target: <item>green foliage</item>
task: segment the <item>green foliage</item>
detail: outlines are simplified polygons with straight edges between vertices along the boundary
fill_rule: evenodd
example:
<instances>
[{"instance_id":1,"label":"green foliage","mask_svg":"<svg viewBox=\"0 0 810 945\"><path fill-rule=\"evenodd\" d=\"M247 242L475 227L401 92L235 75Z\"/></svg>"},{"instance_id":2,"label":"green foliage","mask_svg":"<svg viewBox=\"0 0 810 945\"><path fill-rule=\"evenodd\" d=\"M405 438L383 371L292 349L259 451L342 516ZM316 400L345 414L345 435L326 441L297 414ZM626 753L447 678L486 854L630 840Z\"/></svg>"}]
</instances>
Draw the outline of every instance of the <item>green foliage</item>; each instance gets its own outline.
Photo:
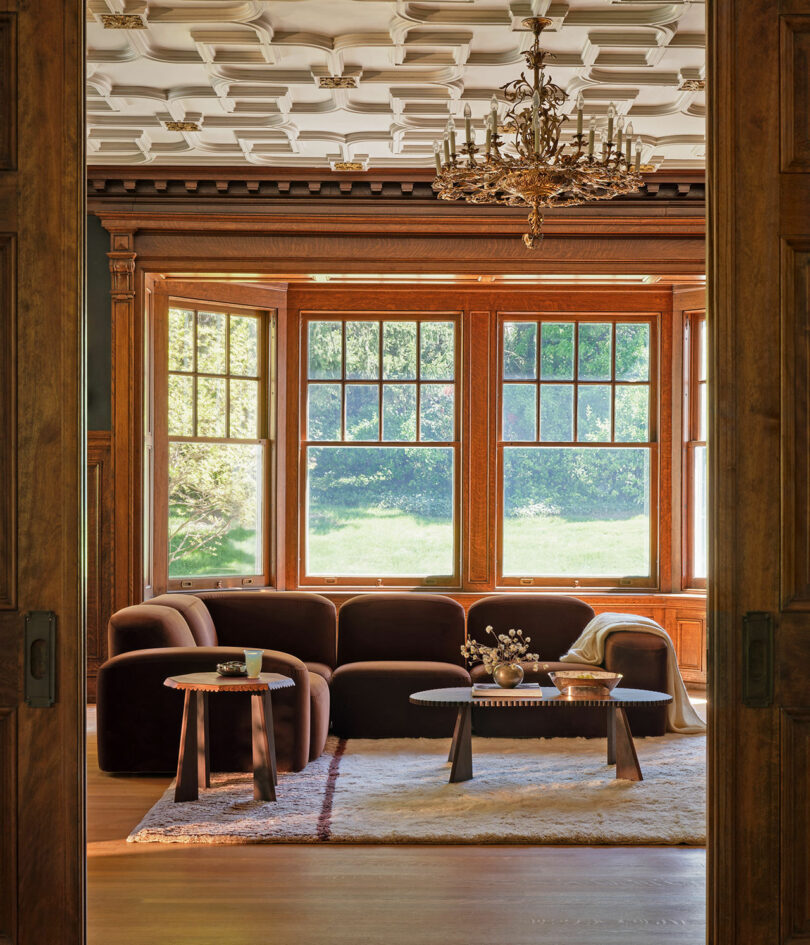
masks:
<instances>
[{"instance_id":1,"label":"green foliage","mask_svg":"<svg viewBox=\"0 0 810 945\"><path fill-rule=\"evenodd\" d=\"M199 573L212 573L207 562L218 557L225 543L237 541L236 535L241 532L242 538L260 533L258 517L262 465L260 447L201 443L171 443L169 450L169 576L187 576ZM261 555L254 542L252 559L243 570L249 574L261 571ZM197 571L200 566L209 570Z\"/></svg>"}]
</instances>

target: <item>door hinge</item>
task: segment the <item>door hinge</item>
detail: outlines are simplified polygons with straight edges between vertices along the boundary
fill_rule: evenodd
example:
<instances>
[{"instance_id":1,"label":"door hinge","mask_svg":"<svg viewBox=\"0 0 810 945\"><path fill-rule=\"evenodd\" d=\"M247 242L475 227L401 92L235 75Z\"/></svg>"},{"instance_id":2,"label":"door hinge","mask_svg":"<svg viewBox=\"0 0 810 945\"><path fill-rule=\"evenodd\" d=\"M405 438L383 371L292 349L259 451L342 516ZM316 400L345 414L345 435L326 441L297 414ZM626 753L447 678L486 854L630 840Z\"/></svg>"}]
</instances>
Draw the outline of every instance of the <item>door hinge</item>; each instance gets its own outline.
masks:
<instances>
[{"instance_id":1,"label":"door hinge","mask_svg":"<svg viewBox=\"0 0 810 945\"><path fill-rule=\"evenodd\" d=\"M25 616L25 703L32 707L43 708L52 706L55 702L56 614L49 611L32 611Z\"/></svg>"},{"instance_id":2,"label":"door hinge","mask_svg":"<svg viewBox=\"0 0 810 945\"><path fill-rule=\"evenodd\" d=\"M759 708L769 707L773 701L773 618L769 612L747 612L743 618L743 667L742 694L743 704L748 707Z\"/></svg>"}]
</instances>

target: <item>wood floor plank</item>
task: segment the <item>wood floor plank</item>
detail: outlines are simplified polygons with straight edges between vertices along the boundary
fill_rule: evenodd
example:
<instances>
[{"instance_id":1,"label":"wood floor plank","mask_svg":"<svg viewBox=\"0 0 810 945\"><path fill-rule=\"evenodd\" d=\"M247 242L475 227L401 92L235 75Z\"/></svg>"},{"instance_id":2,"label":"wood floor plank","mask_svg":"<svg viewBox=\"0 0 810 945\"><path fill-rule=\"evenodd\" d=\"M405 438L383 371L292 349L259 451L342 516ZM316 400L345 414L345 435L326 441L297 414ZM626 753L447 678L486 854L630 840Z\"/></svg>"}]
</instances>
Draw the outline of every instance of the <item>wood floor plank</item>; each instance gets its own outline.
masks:
<instances>
[{"instance_id":1,"label":"wood floor plank","mask_svg":"<svg viewBox=\"0 0 810 945\"><path fill-rule=\"evenodd\" d=\"M589 945L702 945L705 938L705 851L682 847L585 847L295 844L232 846L125 843L126 835L167 786L169 778L104 776L97 770L94 735L88 737L88 945L258 945L529 945Z\"/></svg>"}]
</instances>

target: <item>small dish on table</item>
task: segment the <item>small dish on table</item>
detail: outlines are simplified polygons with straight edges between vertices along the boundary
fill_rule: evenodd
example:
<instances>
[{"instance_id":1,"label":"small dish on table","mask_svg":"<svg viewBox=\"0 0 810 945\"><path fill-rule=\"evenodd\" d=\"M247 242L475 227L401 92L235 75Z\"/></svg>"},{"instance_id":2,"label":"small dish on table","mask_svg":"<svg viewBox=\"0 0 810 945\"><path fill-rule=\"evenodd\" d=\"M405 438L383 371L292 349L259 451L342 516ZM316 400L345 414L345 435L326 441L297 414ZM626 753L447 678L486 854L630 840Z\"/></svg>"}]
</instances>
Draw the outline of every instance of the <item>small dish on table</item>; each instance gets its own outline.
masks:
<instances>
[{"instance_id":1,"label":"small dish on table","mask_svg":"<svg viewBox=\"0 0 810 945\"><path fill-rule=\"evenodd\" d=\"M612 673L606 671L594 670L593 672L573 671L559 671L549 673L549 677L556 688L564 695L583 695L590 694L596 697L601 696L606 696L618 685L622 678L622 674Z\"/></svg>"},{"instance_id":2,"label":"small dish on table","mask_svg":"<svg viewBox=\"0 0 810 945\"><path fill-rule=\"evenodd\" d=\"M236 676L247 676L246 663L234 660L217 664L216 668L219 675L231 677Z\"/></svg>"}]
</instances>

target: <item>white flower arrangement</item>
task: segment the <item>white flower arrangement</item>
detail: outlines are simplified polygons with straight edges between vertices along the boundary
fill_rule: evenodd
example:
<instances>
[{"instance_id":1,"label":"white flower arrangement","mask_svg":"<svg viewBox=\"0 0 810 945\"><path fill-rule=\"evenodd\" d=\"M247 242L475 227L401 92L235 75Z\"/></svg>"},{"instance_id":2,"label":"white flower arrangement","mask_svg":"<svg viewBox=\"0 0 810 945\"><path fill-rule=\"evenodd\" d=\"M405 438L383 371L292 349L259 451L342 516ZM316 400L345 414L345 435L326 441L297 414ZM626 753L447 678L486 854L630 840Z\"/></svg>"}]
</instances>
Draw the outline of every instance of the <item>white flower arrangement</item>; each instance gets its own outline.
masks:
<instances>
[{"instance_id":1,"label":"white flower arrangement","mask_svg":"<svg viewBox=\"0 0 810 945\"><path fill-rule=\"evenodd\" d=\"M496 645L489 646L474 640L469 640L461 646L461 655L469 662L481 660L487 672L491 674L497 666L504 663L509 664L523 661L534 662L537 671L537 662L540 658L538 654L528 652L531 638L523 636L522 629L511 629L506 633L497 635L491 626L486 626L485 631L496 639Z\"/></svg>"}]
</instances>

